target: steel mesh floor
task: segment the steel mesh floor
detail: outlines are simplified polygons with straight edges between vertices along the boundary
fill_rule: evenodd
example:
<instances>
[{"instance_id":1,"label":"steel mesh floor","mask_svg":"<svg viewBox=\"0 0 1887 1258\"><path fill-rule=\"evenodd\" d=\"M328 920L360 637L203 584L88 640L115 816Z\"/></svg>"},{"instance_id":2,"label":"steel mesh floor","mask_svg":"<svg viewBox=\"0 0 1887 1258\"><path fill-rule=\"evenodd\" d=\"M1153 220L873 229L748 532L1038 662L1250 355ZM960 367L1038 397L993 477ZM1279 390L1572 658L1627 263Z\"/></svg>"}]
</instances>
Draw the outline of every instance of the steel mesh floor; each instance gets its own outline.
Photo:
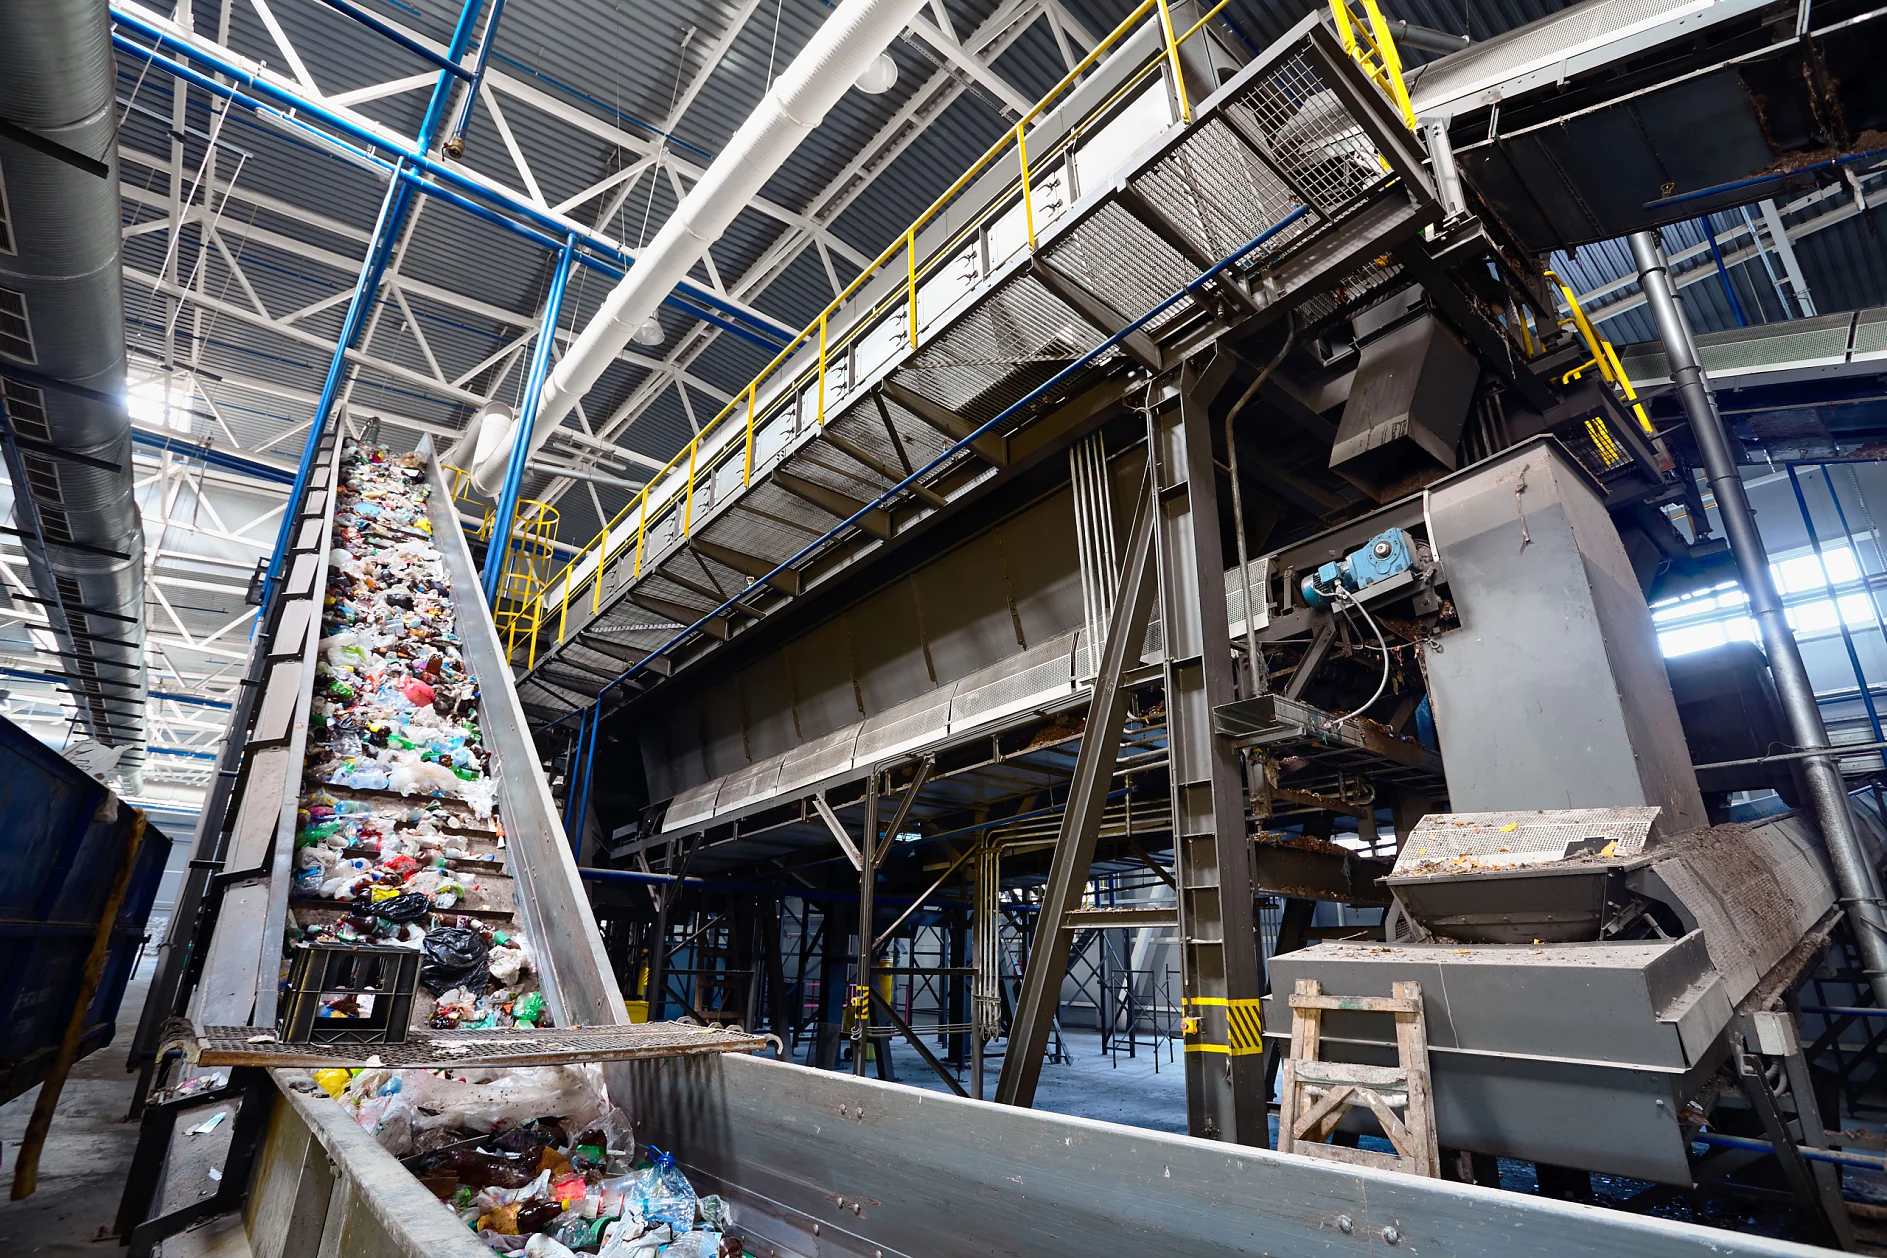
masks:
<instances>
[{"instance_id":1,"label":"steel mesh floor","mask_svg":"<svg viewBox=\"0 0 1887 1258\"><path fill-rule=\"evenodd\" d=\"M655 1022L624 1026L547 1028L538 1030L452 1031L411 1030L406 1041L398 1044L278 1043L267 1030L251 1026L200 1027L175 1019L166 1029L165 1043L181 1043L195 1065L329 1068L368 1066L370 1057L386 1067L441 1068L464 1066L538 1066L733 1052L754 1052L766 1046L766 1039L734 1029L677 1022Z\"/></svg>"}]
</instances>

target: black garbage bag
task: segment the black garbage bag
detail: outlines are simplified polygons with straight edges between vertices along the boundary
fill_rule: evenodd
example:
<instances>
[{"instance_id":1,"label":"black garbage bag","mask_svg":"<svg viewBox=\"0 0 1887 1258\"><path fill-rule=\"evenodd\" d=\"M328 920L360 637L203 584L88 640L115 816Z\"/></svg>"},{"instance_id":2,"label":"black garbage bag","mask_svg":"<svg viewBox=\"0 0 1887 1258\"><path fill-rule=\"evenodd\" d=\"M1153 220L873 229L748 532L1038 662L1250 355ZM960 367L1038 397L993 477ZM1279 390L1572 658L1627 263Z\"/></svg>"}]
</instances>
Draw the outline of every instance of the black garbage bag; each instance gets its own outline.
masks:
<instances>
[{"instance_id":1,"label":"black garbage bag","mask_svg":"<svg viewBox=\"0 0 1887 1258\"><path fill-rule=\"evenodd\" d=\"M492 982L487 959L488 948L483 938L476 930L458 927L441 927L427 933L423 946L424 957L419 976L421 984L436 997L459 986L481 995L490 990Z\"/></svg>"},{"instance_id":2,"label":"black garbage bag","mask_svg":"<svg viewBox=\"0 0 1887 1258\"><path fill-rule=\"evenodd\" d=\"M373 903L372 912L380 918L397 925L403 925L420 920L430 911L432 903L428 896L417 893L405 893Z\"/></svg>"}]
</instances>

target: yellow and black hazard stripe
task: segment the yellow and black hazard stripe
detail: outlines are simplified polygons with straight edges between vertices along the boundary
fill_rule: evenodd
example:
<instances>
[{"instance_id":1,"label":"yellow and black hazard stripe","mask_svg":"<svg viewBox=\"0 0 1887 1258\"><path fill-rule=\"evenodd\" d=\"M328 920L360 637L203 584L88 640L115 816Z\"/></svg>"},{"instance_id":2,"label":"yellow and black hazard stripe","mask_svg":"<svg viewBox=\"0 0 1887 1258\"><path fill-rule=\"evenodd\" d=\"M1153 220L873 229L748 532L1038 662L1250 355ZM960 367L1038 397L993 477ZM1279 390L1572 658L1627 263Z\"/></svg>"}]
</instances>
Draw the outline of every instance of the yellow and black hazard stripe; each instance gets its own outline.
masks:
<instances>
[{"instance_id":1,"label":"yellow and black hazard stripe","mask_svg":"<svg viewBox=\"0 0 1887 1258\"><path fill-rule=\"evenodd\" d=\"M1260 1001L1256 999L1230 999L1222 997L1184 997L1182 1001L1182 1026L1185 1052L1220 1053L1239 1056L1262 1053L1263 1047Z\"/></svg>"}]
</instances>

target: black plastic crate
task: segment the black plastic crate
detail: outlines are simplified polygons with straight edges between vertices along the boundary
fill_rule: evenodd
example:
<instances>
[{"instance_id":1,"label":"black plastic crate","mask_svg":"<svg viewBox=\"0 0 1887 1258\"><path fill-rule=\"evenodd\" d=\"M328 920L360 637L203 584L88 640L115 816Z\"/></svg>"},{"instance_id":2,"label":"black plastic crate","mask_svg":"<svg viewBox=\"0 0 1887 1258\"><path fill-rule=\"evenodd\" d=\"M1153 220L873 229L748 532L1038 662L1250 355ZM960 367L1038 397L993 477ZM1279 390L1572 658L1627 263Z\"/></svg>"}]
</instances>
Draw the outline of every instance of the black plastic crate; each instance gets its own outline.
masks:
<instances>
[{"instance_id":1,"label":"black plastic crate","mask_svg":"<svg viewBox=\"0 0 1887 1258\"><path fill-rule=\"evenodd\" d=\"M280 1041L353 1044L404 1043L413 1007L421 958L418 951L404 948L326 943L296 943L278 1033Z\"/></svg>"}]
</instances>

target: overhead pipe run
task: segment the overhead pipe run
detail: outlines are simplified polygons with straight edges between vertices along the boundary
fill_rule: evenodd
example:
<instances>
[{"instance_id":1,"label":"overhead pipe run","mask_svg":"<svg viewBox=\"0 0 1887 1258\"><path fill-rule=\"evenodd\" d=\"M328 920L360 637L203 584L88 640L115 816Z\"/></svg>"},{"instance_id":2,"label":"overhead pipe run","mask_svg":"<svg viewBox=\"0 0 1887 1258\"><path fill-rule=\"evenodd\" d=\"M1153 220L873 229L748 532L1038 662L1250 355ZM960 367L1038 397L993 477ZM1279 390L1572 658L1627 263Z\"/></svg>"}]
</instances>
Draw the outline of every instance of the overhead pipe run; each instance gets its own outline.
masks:
<instances>
[{"instance_id":1,"label":"overhead pipe run","mask_svg":"<svg viewBox=\"0 0 1887 1258\"><path fill-rule=\"evenodd\" d=\"M106 10L86 0L7 0L0 4L0 118L10 124L0 145L0 363L8 472L15 498L14 516L28 552L30 577L60 651L59 671L88 730L101 743L124 749L118 769L129 791L137 792L145 742L143 529L133 489L131 424L123 400L126 385L120 207L114 106L115 67Z\"/></svg>"},{"instance_id":2,"label":"overhead pipe run","mask_svg":"<svg viewBox=\"0 0 1887 1258\"><path fill-rule=\"evenodd\" d=\"M1802 760L1809 810L1821 830L1844 907L1850 917L1863 966L1879 1004L1887 1008L1887 920L1877 876L1857 833L1839 766L1839 754L1831 750L1827 730L1795 638L1787 619L1723 422L1704 375L1687 318L1673 288L1662 246L1655 232L1637 232L1629 240L1643 289L1672 370L1672 378L1703 460L1752 616L1758 627L1793 744L1810 754Z\"/></svg>"},{"instance_id":3,"label":"overhead pipe run","mask_svg":"<svg viewBox=\"0 0 1887 1258\"><path fill-rule=\"evenodd\" d=\"M526 458L535 456L566 416L649 321L665 299L852 85L867 71L922 7L923 0L843 0L780 77L681 203L557 365L542 392ZM496 453L473 469L473 483L483 494L495 495L504 483L507 459Z\"/></svg>"}]
</instances>

